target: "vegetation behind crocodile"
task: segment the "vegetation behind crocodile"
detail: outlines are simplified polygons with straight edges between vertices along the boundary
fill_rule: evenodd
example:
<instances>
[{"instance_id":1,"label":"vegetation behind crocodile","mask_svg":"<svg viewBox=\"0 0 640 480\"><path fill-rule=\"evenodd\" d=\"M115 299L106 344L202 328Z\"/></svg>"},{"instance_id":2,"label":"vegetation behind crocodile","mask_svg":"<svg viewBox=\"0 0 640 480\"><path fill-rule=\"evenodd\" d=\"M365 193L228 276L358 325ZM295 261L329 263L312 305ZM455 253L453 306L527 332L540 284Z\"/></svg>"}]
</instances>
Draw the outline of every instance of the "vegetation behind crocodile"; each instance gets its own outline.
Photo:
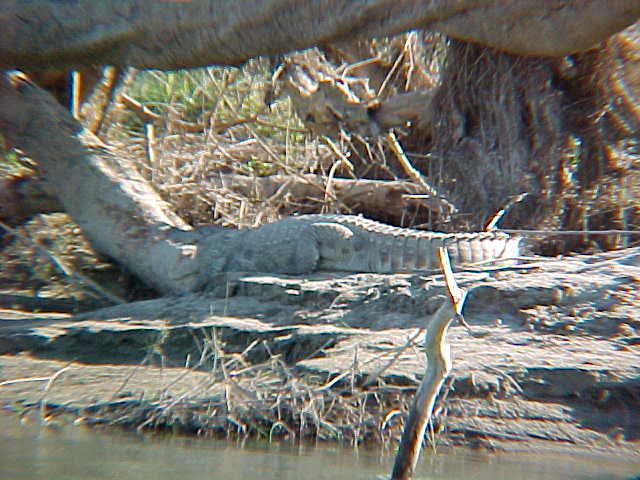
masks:
<instances>
[{"instance_id":1,"label":"vegetation behind crocodile","mask_svg":"<svg viewBox=\"0 0 640 480\"><path fill-rule=\"evenodd\" d=\"M500 232L442 233L394 227L357 216L328 214L318 214L289 217L254 229L240 230L223 230L217 235L206 235L200 248L201 254L209 257L201 264L214 271L253 271L292 274L303 274L318 271L331 271L387 273L419 271L438 268L437 247L445 246L454 265L516 257L520 251L520 239Z\"/></svg>"}]
</instances>

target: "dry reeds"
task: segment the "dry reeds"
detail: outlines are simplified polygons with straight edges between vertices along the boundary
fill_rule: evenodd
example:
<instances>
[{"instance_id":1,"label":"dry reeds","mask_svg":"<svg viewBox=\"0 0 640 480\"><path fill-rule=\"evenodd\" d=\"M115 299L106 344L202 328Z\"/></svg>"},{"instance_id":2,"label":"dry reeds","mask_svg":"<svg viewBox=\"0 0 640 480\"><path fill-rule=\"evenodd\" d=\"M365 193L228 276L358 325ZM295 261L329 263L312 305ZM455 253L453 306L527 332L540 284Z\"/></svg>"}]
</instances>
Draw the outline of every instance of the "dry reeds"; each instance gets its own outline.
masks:
<instances>
[{"instance_id":1,"label":"dry reeds","mask_svg":"<svg viewBox=\"0 0 640 480\"><path fill-rule=\"evenodd\" d=\"M242 353L226 353L215 332L203 345L198 359L183 369L166 369L165 381L156 388L140 388L135 379L144 374L144 365L132 368L110 395L82 407L84 399L58 404L45 401L35 406L46 421L55 422L56 417L71 414L77 424L118 426L143 430L168 431L218 437L252 437L295 440L340 441L351 444L384 444L398 440L402 426L403 412L408 412L410 397L406 394L416 387L387 383L382 376L374 378L360 373L356 347L354 351L354 362L333 373L315 373L286 363L277 355L272 355L263 362L252 364L246 358L254 348L262 346L259 341L252 343ZM381 355L394 362L399 360L396 350ZM53 377L34 379L51 385ZM82 372L82 365L73 364L73 371ZM402 350L415 345L415 336Z\"/></svg>"}]
</instances>

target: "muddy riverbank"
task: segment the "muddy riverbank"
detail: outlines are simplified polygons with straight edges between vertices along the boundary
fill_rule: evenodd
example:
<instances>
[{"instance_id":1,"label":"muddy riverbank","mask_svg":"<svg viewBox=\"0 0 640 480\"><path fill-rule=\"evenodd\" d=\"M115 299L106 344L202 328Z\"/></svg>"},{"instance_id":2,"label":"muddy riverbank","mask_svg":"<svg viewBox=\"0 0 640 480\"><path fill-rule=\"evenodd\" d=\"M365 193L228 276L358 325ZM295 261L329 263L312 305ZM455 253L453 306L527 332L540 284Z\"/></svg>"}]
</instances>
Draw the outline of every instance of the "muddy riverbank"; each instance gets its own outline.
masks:
<instances>
[{"instance_id":1,"label":"muddy riverbank","mask_svg":"<svg viewBox=\"0 0 640 480\"><path fill-rule=\"evenodd\" d=\"M76 421L214 435L254 435L273 438L313 438L358 443L396 442L412 398L425 366L420 344L429 316L445 298L441 275L354 275L325 273L306 277L243 275L222 276L216 288L202 294L137 302L81 314L32 312L7 307L0 312L0 403L5 410L24 414L36 410L50 421ZM440 400L431 439L437 445L465 446L491 450L597 452L619 457L640 456L640 317L639 313L640 249L629 249L613 253L561 259L541 259L513 267L468 270L455 273L460 286L470 290L465 312L472 333L456 325L449 332L455 367Z\"/></svg>"}]
</instances>

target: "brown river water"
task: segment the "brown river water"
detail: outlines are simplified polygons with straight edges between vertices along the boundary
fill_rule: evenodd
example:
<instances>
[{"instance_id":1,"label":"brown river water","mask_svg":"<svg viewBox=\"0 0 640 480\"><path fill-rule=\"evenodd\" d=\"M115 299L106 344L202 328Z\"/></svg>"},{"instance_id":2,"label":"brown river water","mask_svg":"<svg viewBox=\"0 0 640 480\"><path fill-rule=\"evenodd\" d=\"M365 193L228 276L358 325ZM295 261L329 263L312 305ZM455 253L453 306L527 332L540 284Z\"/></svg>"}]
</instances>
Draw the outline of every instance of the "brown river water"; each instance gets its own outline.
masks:
<instances>
[{"instance_id":1,"label":"brown river water","mask_svg":"<svg viewBox=\"0 0 640 480\"><path fill-rule=\"evenodd\" d=\"M393 452L333 446L295 446L288 443L271 444L265 441L248 441L243 443L217 440L168 436L140 435L112 430L106 431L68 425L61 428L42 427L37 423L21 424L15 416L0 411L0 480L79 480L118 479L153 480L238 479L267 480L373 479L388 478L393 460ZM483 480L630 479L640 473L640 459L627 462L596 457L477 454L464 454L428 449L421 458L415 479Z\"/></svg>"}]
</instances>

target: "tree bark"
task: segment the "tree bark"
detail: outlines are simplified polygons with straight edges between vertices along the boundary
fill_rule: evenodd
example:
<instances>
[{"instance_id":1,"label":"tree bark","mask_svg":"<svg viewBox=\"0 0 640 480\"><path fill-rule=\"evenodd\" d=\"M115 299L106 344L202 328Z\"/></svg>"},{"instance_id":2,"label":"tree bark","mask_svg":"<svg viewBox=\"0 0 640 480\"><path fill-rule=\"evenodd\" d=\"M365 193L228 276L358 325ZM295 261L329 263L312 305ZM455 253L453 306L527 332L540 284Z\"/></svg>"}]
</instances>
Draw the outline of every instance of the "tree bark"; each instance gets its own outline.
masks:
<instances>
[{"instance_id":1,"label":"tree bark","mask_svg":"<svg viewBox=\"0 0 640 480\"><path fill-rule=\"evenodd\" d=\"M0 81L0 129L8 144L18 145L23 151L37 160L47 179L55 187L57 195L67 211L84 231L88 239L98 252L117 260L148 284L164 293L178 293L192 290L195 286L195 246L179 240L191 228L180 219L139 174L121 165L106 147L96 144L89 146L82 143L83 129L53 97L21 76L1 76Z\"/></svg>"},{"instance_id":2,"label":"tree bark","mask_svg":"<svg viewBox=\"0 0 640 480\"><path fill-rule=\"evenodd\" d=\"M51 0L4 0L0 17L0 69L37 69L54 67L75 68L105 64L143 68L173 69L216 64L238 64L254 56L276 54L309 47L317 44L359 38L391 35L415 28L434 29L454 37L506 50L516 54L560 56L589 48L632 23L640 16L640 0L446 0L366 0L318 0L303 2L280 0L189 0L114 0L108 1L82 0L63 2Z\"/></svg>"},{"instance_id":3,"label":"tree bark","mask_svg":"<svg viewBox=\"0 0 640 480\"><path fill-rule=\"evenodd\" d=\"M637 225L638 213L636 197L632 187L638 180L635 146L638 142L640 129L640 111L637 107L640 96L640 57L640 25L636 24L605 42L598 49L561 59L524 58L458 41L451 42L441 84L432 101L432 118L427 137L432 141L420 149L429 151L435 157L428 165L431 175L429 181L440 188L452 202L468 215L467 228L478 229L495 212L504 207L513 197L525 192L530 195L507 213L501 222L502 228L526 228L556 230L607 229L629 229L628 225ZM609 248L621 247L609 239L565 236L561 240L547 241L543 251L551 254L602 247Z\"/></svg>"}]
</instances>

